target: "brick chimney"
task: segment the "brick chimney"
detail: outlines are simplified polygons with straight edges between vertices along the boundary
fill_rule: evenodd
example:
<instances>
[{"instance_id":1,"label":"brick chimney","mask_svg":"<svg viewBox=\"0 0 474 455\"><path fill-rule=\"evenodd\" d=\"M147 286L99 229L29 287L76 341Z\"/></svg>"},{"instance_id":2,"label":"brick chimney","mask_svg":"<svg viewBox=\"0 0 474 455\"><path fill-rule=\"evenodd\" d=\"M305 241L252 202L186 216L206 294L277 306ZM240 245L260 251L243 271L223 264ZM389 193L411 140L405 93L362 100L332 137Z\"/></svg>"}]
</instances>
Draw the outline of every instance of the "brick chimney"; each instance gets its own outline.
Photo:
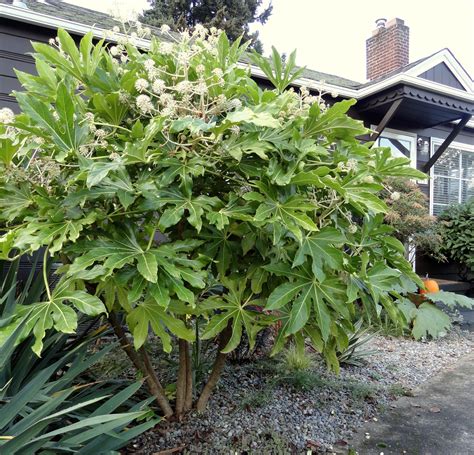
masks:
<instances>
[{"instance_id":1,"label":"brick chimney","mask_svg":"<svg viewBox=\"0 0 474 455\"><path fill-rule=\"evenodd\" d=\"M409 63L409 27L405 25L403 20L398 18L393 19L387 22L386 19L381 18L376 21L376 29L372 32L372 36L366 40L366 57L367 79L372 80L385 75L392 71L402 67Z\"/></svg>"}]
</instances>

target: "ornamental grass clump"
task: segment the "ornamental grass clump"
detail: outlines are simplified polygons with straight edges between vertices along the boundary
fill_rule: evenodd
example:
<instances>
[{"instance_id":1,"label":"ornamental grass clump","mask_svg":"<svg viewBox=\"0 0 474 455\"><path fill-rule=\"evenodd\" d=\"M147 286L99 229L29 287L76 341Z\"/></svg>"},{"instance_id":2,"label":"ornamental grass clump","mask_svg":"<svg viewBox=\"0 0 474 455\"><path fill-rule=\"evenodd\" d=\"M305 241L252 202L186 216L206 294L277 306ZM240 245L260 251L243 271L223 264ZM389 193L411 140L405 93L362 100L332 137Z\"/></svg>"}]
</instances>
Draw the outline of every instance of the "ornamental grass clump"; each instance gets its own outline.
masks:
<instances>
[{"instance_id":1,"label":"ornamental grass clump","mask_svg":"<svg viewBox=\"0 0 474 455\"><path fill-rule=\"evenodd\" d=\"M289 88L302 71L296 69L294 52L284 64L275 50L270 61L253 54L253 61L273 84L275 89L263 89L251 78L250 69L238 62L248 44L230 43L225 34L197 26L194 31L151 39L149 49L138 50L132 39L117 37L118 44L111 46L103 40L94 45L92 34L85 35L79 46L61 29L53 45L34 43L37 75L16 72L25 91L15 93L21 112L15 117L2 113L0 160L0 217L4 233L0 238L0 256L5 259L43 249L44 263L60 260L59 283L26 313L19 310L9 322L16 325L26 317L24 332L35 334L34 352L41 355L43 337L48 328L71 334L77 329L77 314L106 315L133 364L145 377L165 416L180 415L194 406L203 411L229 353L239 345L244 329L252 347L258 332L275 323L278 328L273 354L279 353L289 339L300 345L306 338L334 370L338 370L337 352L346 349L356 313L377 319L382 307L395 321L403 317L396 302L407 283L421 283L404 257L404 248L383 222L387 206L378 196L386 177L424 178L403 158L392 158L388 149L372 148L356 139L367 132L363 125L346 114L355 101L345 100L327 108L321 97ZM144 348L151 330L158 336L166 353L177 347L179 359L174 409ZM190 344L203 339L217 340L218 352L206 385L193 384Z\"/></svg>"}]
</instances>

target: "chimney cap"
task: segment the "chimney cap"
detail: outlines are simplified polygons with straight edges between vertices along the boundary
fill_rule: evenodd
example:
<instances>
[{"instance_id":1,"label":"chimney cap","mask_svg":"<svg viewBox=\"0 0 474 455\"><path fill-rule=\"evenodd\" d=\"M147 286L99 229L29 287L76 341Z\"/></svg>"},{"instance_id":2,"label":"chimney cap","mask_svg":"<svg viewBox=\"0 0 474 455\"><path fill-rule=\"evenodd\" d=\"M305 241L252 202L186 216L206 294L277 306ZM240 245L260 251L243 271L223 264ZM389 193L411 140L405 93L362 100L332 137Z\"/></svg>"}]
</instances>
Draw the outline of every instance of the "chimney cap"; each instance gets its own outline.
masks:
<instances>
[{"instance_id":1,"label":"chimney cap","mask_svg":"<svg viewBox=\"0 0 474 455\"><path fill-rule=\"evenodd\" d=\"M377 29L378 28L385 28L385 27L387 20L386 18L379 18L375 21Z\"/></svg>"}]
</instances>

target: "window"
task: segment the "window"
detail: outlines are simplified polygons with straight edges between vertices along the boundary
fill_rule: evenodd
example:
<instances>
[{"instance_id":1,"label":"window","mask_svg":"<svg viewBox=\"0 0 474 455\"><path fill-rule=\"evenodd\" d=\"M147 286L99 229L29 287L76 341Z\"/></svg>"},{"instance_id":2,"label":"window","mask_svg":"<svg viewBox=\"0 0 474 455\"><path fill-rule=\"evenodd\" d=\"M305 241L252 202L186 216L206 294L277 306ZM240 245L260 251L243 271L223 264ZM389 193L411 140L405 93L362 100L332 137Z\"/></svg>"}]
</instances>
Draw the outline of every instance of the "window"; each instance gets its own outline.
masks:
<instances>
[{"instance_id":1,"label":"window","mask_svg":"<svg viewBox=\"0 0 474 455\"><path fill-rule=\"evenodd\" d=\"M410 159L412 167L416 167L416 135L409 134L405 132L389 129L385 129L379 137L377 141L377 145L383 147L389 147L392 151L393 157L405 157Z\"/></svg>"},{"instance_id":2,"label":"window","mask_svg":"<svg viewBox=\"0 0 474 455\"><path fill-rule=\"evenodd\" d=\"M474 196L474 146L453 143L441 156L433 166L431 175L432 179L431 192L431 211L433 215L439 215L445 208L454 203L462 203ZM433 155L439 147L441 143L440 141L433 142L432 153Z\"/></svg>"}]
</instances>

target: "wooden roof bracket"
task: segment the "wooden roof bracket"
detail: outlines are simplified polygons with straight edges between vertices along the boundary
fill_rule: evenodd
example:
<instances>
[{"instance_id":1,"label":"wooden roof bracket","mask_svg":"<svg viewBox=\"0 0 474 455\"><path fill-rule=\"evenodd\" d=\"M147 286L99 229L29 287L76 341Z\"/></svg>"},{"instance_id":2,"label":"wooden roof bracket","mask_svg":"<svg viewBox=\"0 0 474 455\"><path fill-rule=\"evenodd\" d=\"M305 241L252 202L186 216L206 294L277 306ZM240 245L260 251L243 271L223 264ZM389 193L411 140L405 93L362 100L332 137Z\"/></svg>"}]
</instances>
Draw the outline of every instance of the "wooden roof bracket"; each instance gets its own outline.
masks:
<instances>
[{"instance_id":1,"label":"wooden roof bracket","mask_svg":"<svg viewBox=\"0 0 474 455\"><path fill-rule=\"evenodd\" d=\"M392 103L390 107L385 114L381 121L377 126L374 132L369 136L369 141L376 141L377 139L391 120L393 118L403 101L403 98L399 98Z\"/></svg>"},{"instance_id":2,"label":"wooden roof bracket","mask_svg":"<svg viewBox=\"0 0 474 455\"><path fill-rule=\"evenodd\" d=\"M459 133L466 125L471 118L471 114L463 114L459 123L456 124L450 134L446 138L437 150L429 160L423 167L423 172L428 173L431 168L437 161L449 146Z\"/></svg>"}]
</instances>

